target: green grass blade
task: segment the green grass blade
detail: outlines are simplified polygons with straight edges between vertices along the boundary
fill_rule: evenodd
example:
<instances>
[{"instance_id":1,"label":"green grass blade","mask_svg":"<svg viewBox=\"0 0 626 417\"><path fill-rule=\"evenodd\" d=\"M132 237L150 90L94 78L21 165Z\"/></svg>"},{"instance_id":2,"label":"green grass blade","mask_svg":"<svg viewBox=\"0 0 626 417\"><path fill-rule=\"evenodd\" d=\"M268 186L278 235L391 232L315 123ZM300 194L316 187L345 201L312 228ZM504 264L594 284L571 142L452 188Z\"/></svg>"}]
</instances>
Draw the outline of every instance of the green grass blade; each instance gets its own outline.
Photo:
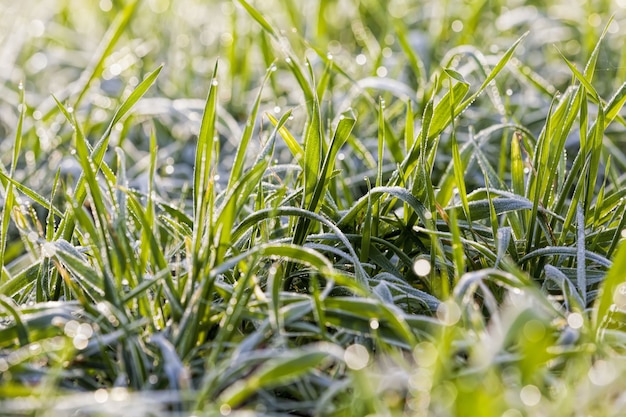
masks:
<instances>
[{"instance_id":1,"label":"green grass blade","mask_svg":"<svg viewBox=\"0 0 626 417\"><path fill-rule=\"evenodd\" d=\"M272 72L269 68L260 87L251 111L247 119L240 143L237 148L235 158L229 180L228 188L232 188L243 172L243 167L245 159L245 155L248 148L248 145L254 131L255 124L261 100L264 87Z\"/></svg>"},{"instance_id":2,"label":"green grass blade","mask_svg":"<svg viewBox=\"0 0 626 417\"><path fill-rule=\"evenodd\" d=\"M304 150L294 137L284 125L279 130L279 132L296 161L302 166L304 166ZM271 114L267 113L267 116L273 126L278 126L278 120Z\"/></svg>"},{"instance_id":3,"label":"green grass blade","mask_svg":"<svg viewBox=\"0 0 626 417\"><path fill-rule=\"evenodd\" d=\"M313 201L316 187L319 181L322 180L319 176L322 164L323 140L319 102L314 99L313 108L313 113L308 125L305 135L304 152L304 188L303 203L302 207L306 208L318 205L319 201Z\"/></svg>"},{"instance_id":4,"label":"green grass blade","mask_svg":"<svg viewBox=\"0 0 626 417\"><path fill-rule=\"evenodd\" d=\"M616 323L613 318L616 309L626 310L626 298L624 295L626 292L626 279L624 275L626 268L626 243L623 239L615 255L613 264L609 270L600 290L599 296L597 297L593 307L592 314L593 330L595 334L596 340L601 341L605 336L605 331L621 324Z\"/></svg>"},{"instance_id":5,"label":"green grass blade","mask_svg":"<svg viewBox=\"0 0 626 417\"><path fill-rule=\"evenodd\" d=\"M285 357L272 359L266 363L249 378L240 384L233 385L230 389L228 389L220 396L220 401L230 407L236 407L246 399L253 394L264 388L275 387L283 384L290 383L302 375L311 372L319 365L328 359L328 353L323 351L293 351L289 356Z\"/></svg>"},{"instance_id":6,"label":"green grass blade","mask_svg":"<svg viewBox=\"0 0 626 417\"><path fill-rule=\"evenodd\" d=\"M201 125L196 147L193 181L193 203L194 223L192 243L192 261L194 277L199 277L202 263L209 261L203 256L201 248L207 244L205 235L205 231L213 226L211 217L213 213L212 207L213 195L212 175L214 139L217 114L217 94L218 86L217 75L218 65L216 62L204 108Z\"/></svg>"},{"instance_id":7,"label":"green grass blade","mask_svg":"<svg viewBox=\"0 0 626 417\"><path fill-rule=\"evenodd\" d=\"M261 25L264 30L271 34L274 38L278 38L278 34L273 28L271 24L253 7L249 3L244 0L238 0L239 2L249 14L253 17L255 21Z\"/></svg>"},{"instance_id":8,"label":"green grass blade","mask_svg":"<svg viewBox=\"0 0 626 417\"><path fill-rule=\"evenodd\" d=\"M115 125L127 115L134 106L145 94L155 82L163 68L163 65L161 65L148 74L137 86L128 97L116 111L105 131L102 138L100 140L101 142L110 135ZM94 153L98 148L98 144L94 148Z\"/></svg>"},{"instance_id":9,"label":"green grass blade","mask_svg":"<svg viewBox=\"0 0 626 417\"><path fill-rule=\"evenodd\" d=\"M586 235L585 230L585 216L581 205L579 203L577 206L576 220L577 224L577 258L576 262L577 266L577 284L584 307L587 305L587 290L586 267L586 262L585 251L586 253L585 240Z\"/></svg>"},{"instance_id":10,"label":"green grass blade","mask_svg":"<svg viewBox=\"0 0 626 417\"><path fill-rule=\"evenodd\" d=\"M8 312L10 316L15 322L14 328L16 329L17 336L20 346L25 346L29 344L29 331L27 325L22 321L20 312L19 311L13 300L1 294L0 295L0 308Z\"/></svg>"},{"instance_id":11,"label":"green grass blade","mask_svg":"<svg viewBox=\"0 0 626 417\"><path fill-rule=\"evenodd\" d=\"M10 221L10 215L13 209L15 197L13 189L13 184L8 178L12 178L16 170L22 142L22 132L24 117L26 110L25 98L23 86L21 86L21 93L20 97L21 107L16 131L10 170L6 183L5 187L4 204L2 211L2 215L0 231L0 268L5 268L5 253L7 242L7 238ZM0 174L4 177L3 169Z\"/></svg>"},{"instance_id":12,"label":"green grass blade","mask_svg":"<svg viewBox=\"0 0 626 417\"><path fill-rule=\"evenodd\" d=\"M127 4L121 12L116 15L116 19L103 37L101 42L95 54L95 58L91 65L86 68L81 75L77 85L77 96L74 102L73 106L76 110L89 89L92 82L101 75L104 68L106 58L110 55L120 38L127 28L135 12L140 0L133 0Z\"/></svg>"}]
</instances>

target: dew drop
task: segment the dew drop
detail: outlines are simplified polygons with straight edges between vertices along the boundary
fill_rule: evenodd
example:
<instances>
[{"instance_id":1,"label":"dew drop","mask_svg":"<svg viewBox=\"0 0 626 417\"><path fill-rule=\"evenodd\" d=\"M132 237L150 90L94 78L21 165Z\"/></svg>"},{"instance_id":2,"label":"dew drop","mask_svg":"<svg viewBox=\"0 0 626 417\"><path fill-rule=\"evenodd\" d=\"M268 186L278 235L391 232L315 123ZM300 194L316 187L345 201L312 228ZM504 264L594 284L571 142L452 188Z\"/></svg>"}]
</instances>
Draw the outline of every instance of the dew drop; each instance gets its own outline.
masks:
<instances>
[{"instance_id":1,"label":"dew drop","mask_svg":"<svg viewBox=\"0 0 626 417\"><path fill-rule=\"evenodd\" d=\"M464 26L462 21L457 19L452 22L451 27L454 32L458 33L462 31Z\"/></svg>"},{"instance_id":2,"label":"dew drop","mask_svg":"<svg viewBox=\"0 0 626 417\"><path fill-rule=\"evenodd\" d=\"M231 413L232 409L229 404L222 404L220 407L220 414L223 416L227 416Z\"/></svg>"},{"instance_id":3,"label":"dew drop","mask_svg":"<svg viewBox=\"0 0 626 417\"><path fill-rule=\"evenodd\" d=\"M427 260L423 258L420 258L415 261L413 265L413 269L415 273L419 276L423 277L428 275L431 271L432 267L431 268L431 263Z\"/></svg>"},{"instance_id":4,"label":"dew drop","mask_svg":"<svg viewBox=\"0 0 626 417\"><path fill-rule=\"evenodd\" d=\"M582 327L584 323L584 319L582 315L579 313L573 313L569 315L568 314L567 321L569 326L573 329L578 329Z\"/></svg>"},{"instance_id":5,"label":"dew drop","mask_svg":"<svg viewBox=\"0 0 626 417\"><path fill-rule=\"evenodd\" d=\"M450 300L439 304L436 313L437 317L444 325L448 326L452 326L456 324L460 320L461 316L461 310L457 303L452 300Z\"/></svg>"},{"instance_id":6,"label":"dew drop","mask_svg":"<svg viewBox=\"0 0 626 417\"><path fill-rule=\"evenodd\" d=\"M617 376L617 371L615 366L604 360L597 360L594 365L588 372L588 376L592 383L597 386L606 386L610 384L614 381Z\"/></svg>"},{"instance_id":7,"label":"dew drop","mask_svg":"<svg viewBox=\"0 0 626 417\"><path fill-rule=\"evenodd\" d=\"M53 242L47 242L42 245L42 255L45 257L51 257L55 256L57 248L56 247Z\"/></svg>"},{"instance_id":8,"label":"dew drop","mask_svg":"<svg viewBox=\"0 0 626 417\"><path fill-rule=\"evenodd\" d=\"M36 232L32 231L28 233L27 238L30 242L36 242L38 238L38 234Z\"/></svg>"},{"instance_id":9,"label":"dew drop","mask_svg":"<svg viewBox=\"0 0 626 417\"><path fill-rule=\"evenodd\" d=\"M106 389L102 388L100 388L94 392L94 398L95 402L101 404L105 403L108 399L108 393Z\"/></svg>"},{"instance_id":10,"label":"dew drop","mask_svg":"<svg viewBox=\"0 0 626 417\"><path fill-rule=\"evenodd\" d=\"M542 396L540 390L534 385L527 385L522 388L520 394L520 398L525 405L530 407L535 406L541 401Z\"/></svg>"},{"instance_id":11,"label":"dew drop","mask_svg":"<svg viewBox=\"0 0 626 417\"><path fill-rule=\"evenodd\" d=\"M360 370L366 367L369 362L369 353L366 348L362 345L358 344L354 344L347 347L344 355L344 359L348 367L354 370Z\"/></svg>"}]
</instances>

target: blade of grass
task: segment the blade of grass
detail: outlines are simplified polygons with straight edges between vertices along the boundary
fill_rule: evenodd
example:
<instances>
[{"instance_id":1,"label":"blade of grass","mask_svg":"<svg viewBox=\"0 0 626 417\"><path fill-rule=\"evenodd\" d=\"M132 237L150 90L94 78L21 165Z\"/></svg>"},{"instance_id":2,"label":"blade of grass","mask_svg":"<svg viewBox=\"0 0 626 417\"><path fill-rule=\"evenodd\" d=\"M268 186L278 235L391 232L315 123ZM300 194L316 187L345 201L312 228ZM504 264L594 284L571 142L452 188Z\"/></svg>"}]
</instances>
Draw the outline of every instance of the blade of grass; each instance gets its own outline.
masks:
<instances>
[{"instance_id":1,"label":"blade of grass","mask_svg":"<svg viewBox=\"0 0 626 417\"><path fill-rule=\"evenodd\" d=\"M1 222L0 233L0 268L5 268L5 253L7 242L7 238L10 221L10 215L13 209L15 196L13 189L13 183L7 180L5 187L4 204ZM13 178L18 162L19 155L21 151L22 139L22 132L24 117L26 110L24 87L20 84L20 111L16 131L10 170L7 178Z\"/></svg>"}]
</instances>

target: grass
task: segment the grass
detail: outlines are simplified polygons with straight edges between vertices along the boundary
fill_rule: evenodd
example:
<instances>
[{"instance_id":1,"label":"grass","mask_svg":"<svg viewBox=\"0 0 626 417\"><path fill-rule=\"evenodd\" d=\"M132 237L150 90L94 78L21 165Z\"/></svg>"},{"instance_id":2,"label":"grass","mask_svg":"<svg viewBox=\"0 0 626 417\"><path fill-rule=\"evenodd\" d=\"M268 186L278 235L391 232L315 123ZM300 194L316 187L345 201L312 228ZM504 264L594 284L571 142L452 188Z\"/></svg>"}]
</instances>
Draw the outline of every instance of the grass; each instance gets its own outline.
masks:
<instances>
[{"instance_id":1,"label":"grass","mask_svg":"<svg viewBox=\"0 0 626 417\"><path fill-rule=\"evenodd\" d=\"M101 1L98 7L70 0L10 6L0 19L2 70L0 173L2 210L0 232L0 415L151 415L298 415L541 416L621 415L624 405L626 278L626 174L623 106L626 101L626 59L620 27L626 24L626 11L619 3L445 2L361 1L300 3L295 1Z\"/></svg>"}]
</instances>

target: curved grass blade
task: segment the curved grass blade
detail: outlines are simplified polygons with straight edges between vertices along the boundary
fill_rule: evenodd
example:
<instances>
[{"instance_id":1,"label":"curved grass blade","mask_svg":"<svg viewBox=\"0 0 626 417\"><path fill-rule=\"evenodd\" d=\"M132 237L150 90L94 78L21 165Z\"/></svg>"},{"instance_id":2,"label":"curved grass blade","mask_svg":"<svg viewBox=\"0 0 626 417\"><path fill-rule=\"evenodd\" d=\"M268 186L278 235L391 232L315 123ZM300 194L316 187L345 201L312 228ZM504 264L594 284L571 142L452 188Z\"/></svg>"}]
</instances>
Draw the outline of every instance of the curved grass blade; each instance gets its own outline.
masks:
<instances>
[{"instance_id":1,"label":"curved grass blade","mask_svg":"<svg viewBox=\"0 0 626 417\"><path fill-rule=\"evenodd\" d=\"M308 351L302 350L291 350L287 357L281 357L272 359L267 362L250 377L239 384L235 384L225 391L220 397L221 402L231 407L237 406L253 394L264 388L275 387L283 384L290 383L302 375L314 371L317 367L328 359L328 352L321 350Z\"/></svg>"}]
</instances>

